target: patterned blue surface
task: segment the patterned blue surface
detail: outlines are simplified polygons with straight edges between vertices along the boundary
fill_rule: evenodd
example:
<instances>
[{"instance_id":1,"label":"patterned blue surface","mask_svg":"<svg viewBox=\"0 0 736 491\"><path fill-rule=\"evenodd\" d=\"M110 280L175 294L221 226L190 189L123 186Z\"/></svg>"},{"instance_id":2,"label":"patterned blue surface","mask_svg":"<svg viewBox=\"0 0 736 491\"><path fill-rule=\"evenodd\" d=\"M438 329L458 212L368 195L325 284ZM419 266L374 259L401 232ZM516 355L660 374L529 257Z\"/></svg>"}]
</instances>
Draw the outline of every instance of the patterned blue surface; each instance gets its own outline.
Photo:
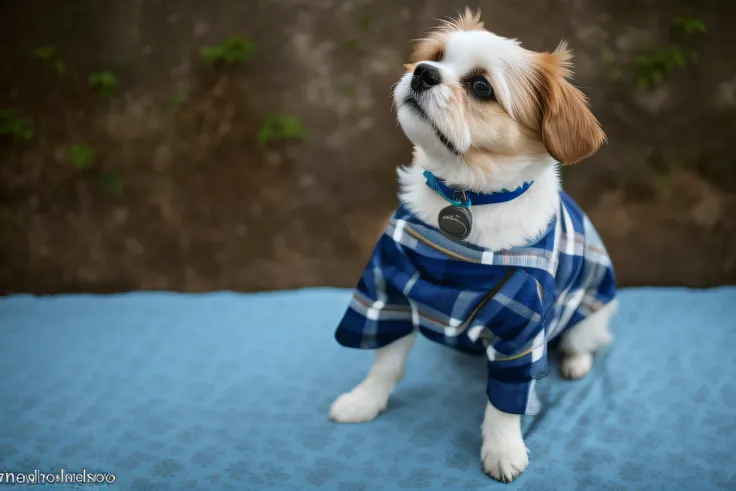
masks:
<instances>
[{"instance_id":1,"label":"patterned blue surface","mask_svg":"<svg viewBox=\"0 0 736 491\"><path fill-rule=\"evenodd\" d=\"M500 485L481 473L479 462L480 424L486 397L484 360L419 339L404 378L385 413L366 425L336 425L327 421L331 400L360 380L371 362L371 353L338 347L332 334L350 298L349 290L314 290L257 295L140 293L109 296L8 297L0 299L0 472L67 469L117 473L117 481L108 488L130 491L170 490L271 489L387 490L403 489L642 490L736 490L736 287L702 291L675 289L623 290L621 312L612 325L617 337L613 347L600 355L592 374L578 382L562 381L554 364L550 376L538 385L545 410L524 422L531 458L530 469L512 485Z\"/></svg>"}]
</instances>

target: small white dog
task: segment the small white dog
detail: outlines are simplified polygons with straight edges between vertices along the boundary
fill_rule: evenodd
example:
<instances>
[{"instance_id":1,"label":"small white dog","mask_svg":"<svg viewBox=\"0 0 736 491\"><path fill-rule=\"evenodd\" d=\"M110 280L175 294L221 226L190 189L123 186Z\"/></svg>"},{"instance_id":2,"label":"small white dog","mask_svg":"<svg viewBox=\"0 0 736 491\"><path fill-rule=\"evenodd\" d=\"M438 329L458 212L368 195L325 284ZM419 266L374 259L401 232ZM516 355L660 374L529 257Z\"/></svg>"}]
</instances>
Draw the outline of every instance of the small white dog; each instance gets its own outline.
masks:
<instances>
[{"instance_id":1,"label":"small white dog","mask_svg":"<svg viewBox=\"0 0 736 491\"><path fill-rule=\"evenodd\" d=\"M479 15L467 11L456 20L446 22L419 42L407 71L393 91L401 127L415 146L413 166L400 170L401 204L378 243L335 336L343 346L376 350L374 363L367 377L351 391L341 395L331 407L330 419L341 423L369 422L386 408L390 394L403 374L405 362L418 331L433 340L468 352L483 353L488 361L487 403L482 428L481 464L485 472L500 481L510 481L523 472L529 463L520 425L521 414L534 414L539 406L534 383L547 374L547 344L560 337L562 375L574 379L584 376L592 367L594 352L612 340L608 325L616 309L614 273L608 255L589 219L560 188L557 165L577 163L595 153L606 139L583 94L566 80L570 74L570 55L563 44L553 53L537 53L522 48L518 42L485 31Z\"/></svg>"}]
</instances>

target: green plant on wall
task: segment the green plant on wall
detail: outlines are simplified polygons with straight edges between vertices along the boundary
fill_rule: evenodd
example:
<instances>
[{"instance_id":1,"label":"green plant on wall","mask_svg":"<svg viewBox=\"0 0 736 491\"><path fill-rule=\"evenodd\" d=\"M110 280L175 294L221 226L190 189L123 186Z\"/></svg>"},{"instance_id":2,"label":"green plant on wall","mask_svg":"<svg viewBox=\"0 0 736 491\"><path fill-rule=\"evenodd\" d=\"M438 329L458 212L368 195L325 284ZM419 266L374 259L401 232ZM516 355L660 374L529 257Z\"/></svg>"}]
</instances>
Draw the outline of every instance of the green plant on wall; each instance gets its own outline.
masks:
<instances>
[{"instance_id":1,"label":"green plant on wall","mask_svg":"<svg viewBox=\"0 0 736 491\"><path fill-rule=\"evenodd\" d=\"M45 45L37 48L32 51L34 57L40 60L51 63L58 75L65 75L67 71L66 65L63 60L59 57L55 46L51 45Z\"/></svg>"},{"instance_id":2,"label":"green plant on wall","mask_svg":"<svg viewBox=\"0 0 736 491\"><path fill-rule=\"evenodd\" d=\"M662 83L675 70L684 68L689 65L698 61L697 52L689 46L692 37L706 32L706 24L699 18L679 17L672 20L672 25L674 29L675 41L669 45L649 47L638 54L634 60L634 70L638 86L643 90L648 90Z\"/></svg>"},{"instance_id":3,"label":"green plant on wall","mask_svg":"<svg viewBox=\"0 0 736 491\"><path fill-rule=\"evenodd\" d=\"M635 61L635 70L639 87L644 90L649 89L663 82L666 76L678 68L683 68L687 66L689 62L693 62L697 61L697 56L695 52L688 50L676 45L664 47L650 48L636 56Z\"/></svg>"},{"instance_id":4,"label":"green plant on wall","mask_svg":"<svg viewBox=\"0 0 736 491\"><path fill-rule=\"evenodd\" d=\"M358 27L363 30L367 31L371 29L372 23L372 18L370 15L366 14L359 19L358 23Z\"/></svg>"},{"instance_id":5,"label":"green plant on wall","mask_svg":"<svg viewBox=\"0 0 736 491\"><path fill-rule=\"evenodd\" d=\"M357 38L362 37L361 33L365 34L372 30L373 22L373 18L369 13L365 13L356 21L357 32L353 30L358 37L349 37L343 40L342 43L343 48L350 51L356 51L361 49L361 41Z\"/></svg>"},{"instance_id":6,"label":"green plant on wall","mask_svg":"<svg viewBox=\"0 0 736 491\"><path fill-rule=\"evenodd\" d=\"M306 138L306 130L299 120L295 117L282 115L269 115L263 121L259 129L257 136L259 142L264 144L286 140L300 140Z\"/></svg>"},{"instance_id":7,"label":"green plant on wall","mask_svg":"<svg viewBox=\"0 0 736 491\"><path fill-rule=\"evenodd\" d=\"M110 196L122 196L124 191L124 180L120 171L116 170L109 170L102 174L99 180L98 185L99 191L104 194Z\"/></svg>"},{"instance_id":8,"label":"green plant on wall","mask_svg":"<svg viewBox=\"0 0 736 491\"><path fill-rule=\"evenodd\" d=\"M358 50L360 47L360 42L358 39L354 38L347 38L342 43L344 48L348 50L353 51Z\"/></svg>"},{"instance_id":9,"label":"green plant on wall","mask_svg":"<svg viewBox=\"0 0 736 491\"><path fill-rule=\"evenodd\" d=\"M60 75L65 75L67 72L66 64L60 59L59 60L58 58L53 61L53 65L56 72Z\"/></svg>"},{"instance_id":10,"label":"green plant on wall","mask_svg":"<svg viewBox=\"0 0 736 491\"><path fill-rule=\"evenodd\" d=\"M72 162L76 168L81 170L89 167L94 164L95 156L95 150L90 146L82 144L75 144L70 146L69 151L70 157Z\"/></svg>"},{"instance_id":11,"label":"green plant on wall","mask_svg":"<svg viewBox=\"0 0 736 491\"><path fill-rule=\"evenodd\" d=\"M171 96L167 103L168 107L173 109L181 107L186 101L186 95L180 92L178 92Z\"/></svg>"},{"instance_id":12,"label":"green plant on wall","mask_svg":"<svg viewBox=\"0 0 736 491\"><path fill-rule=\"evenodd\" d=\"M206 61L213 64L226 64L245 63L249 62L256 48L255 43L239 36L231 36L220 44L215 46L207 46L202 48L200 52L201 57Z\"/></svg>"},{"instance_id":13,"label":"green plant on wall","mask_svg":"<svg viewBox=\"0 0 736 491\"><path fill-rule=\"evenodd\" d=\"M106 97L109 97L113 95L117 87L117 80L114 74L109 71L93 72L88 78L88 82L89 86L96 90L98 90L100 94Z\"/></svg>"},{"instance_id":14,"label":"green plant on wall","mask_svg":"<svg viewBox=\"0 0 736 491\"><path fill-rule=\"evenodd\" d=\"M679 17L672 20L673 25L678 31L681 36L685 36L687 37L695 35L699 33L706 33L707 31L704 21L698 18L686 17Z\"/></svg>"},{"instance_id":15,"label":"green plant on wall","mask_svg":"<svg viewBox=\"0 0 736 491\"><path fill-rule=\"evenodd\" d=\"M341 93L346 96L349 97L354 97L356 94L357 90L355 84L351 83L344 83L340 88Z\"/></svg>"},{"instance_id":16,"label":"green plant on wall","mask_svg":"<svg viewBox=\"0 0 736 491\"><path fill-rule=\"evenodd\" d=\"M37 48L33 50L33 55L37 58L43 60L49 60L56 56L56 50L55 46L51 45L45 45Z\"/></svg>"},{"instance_id":17,"label":"green plant on wall","mask_svg":"<svg viewBox=\"0 0 736 491\"><path fill-rule=\"evenodd\" d=\"M611 79L615 80L619 80L623 77L624 73L620 65L613 52L608 47L603 47L600 52L600 56L601 60L607 67L609 71L609 75Z\"/></svg>"},{"instance_id":18,"label":"green plant on wall","mask_svg":"<svg viewBox=\"0 0 736 491\"><path fill-rule=\"evenodd\" d=\"M7 135L19 140L28 141L32 139L35 133L33 123L31 119L27 117L22 117L17 115L12 111L8 109L0 110L0 135Z\"/></svg>"}]
</instances>

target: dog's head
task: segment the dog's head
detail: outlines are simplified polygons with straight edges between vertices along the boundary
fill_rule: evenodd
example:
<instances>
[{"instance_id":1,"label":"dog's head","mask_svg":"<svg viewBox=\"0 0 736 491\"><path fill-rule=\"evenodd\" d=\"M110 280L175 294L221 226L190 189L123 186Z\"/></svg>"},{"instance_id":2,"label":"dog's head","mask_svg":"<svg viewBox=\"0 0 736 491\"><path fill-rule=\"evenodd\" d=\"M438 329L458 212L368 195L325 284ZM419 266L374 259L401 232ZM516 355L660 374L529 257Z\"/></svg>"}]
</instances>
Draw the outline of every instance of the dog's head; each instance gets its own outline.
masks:
<instances>
[{"instance_id":1,"label":"dog's head","mask_svg":"<svg viewBox=\"0 0 736 491\"><path fill-rule=\"evenodd\" d=\"M599 123L589 110L585 96L566 80L571 76L570 54L563 43L553 52L539 53L523 49L517 41L498 36L484 29L479 13L467 11L456 20L448 21L418 41L404 75L394 88L394 99L398 112L398 119L406 135L433 165L445 167L432 169L443 174L464 175L474 188L513 182L529 163L549 161L551 157L564 164L576 163L594 154L606 138Z\"/></svg>"}]
</instances>

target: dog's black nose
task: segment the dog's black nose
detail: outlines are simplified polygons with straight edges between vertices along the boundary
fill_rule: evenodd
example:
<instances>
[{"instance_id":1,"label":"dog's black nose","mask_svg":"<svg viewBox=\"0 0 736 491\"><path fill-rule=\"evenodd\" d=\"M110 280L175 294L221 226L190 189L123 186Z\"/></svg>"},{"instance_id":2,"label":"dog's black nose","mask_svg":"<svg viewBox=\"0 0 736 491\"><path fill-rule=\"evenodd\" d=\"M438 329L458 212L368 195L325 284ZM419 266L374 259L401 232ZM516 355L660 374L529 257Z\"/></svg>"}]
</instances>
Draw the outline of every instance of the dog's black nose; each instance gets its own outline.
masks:
<instances>
[{"instance_id":1,"label":"dog's black nose","mask_svg":"<svg viewBox=\"0 0 736 491\"><path fill-rule=\"evenodd\" d=\"M441 83L441 76L439 70L434 66L426 64L420 64L415 68L411 82L411 87L414 91L421 92Z\"/></svg>"}]
</instances>

